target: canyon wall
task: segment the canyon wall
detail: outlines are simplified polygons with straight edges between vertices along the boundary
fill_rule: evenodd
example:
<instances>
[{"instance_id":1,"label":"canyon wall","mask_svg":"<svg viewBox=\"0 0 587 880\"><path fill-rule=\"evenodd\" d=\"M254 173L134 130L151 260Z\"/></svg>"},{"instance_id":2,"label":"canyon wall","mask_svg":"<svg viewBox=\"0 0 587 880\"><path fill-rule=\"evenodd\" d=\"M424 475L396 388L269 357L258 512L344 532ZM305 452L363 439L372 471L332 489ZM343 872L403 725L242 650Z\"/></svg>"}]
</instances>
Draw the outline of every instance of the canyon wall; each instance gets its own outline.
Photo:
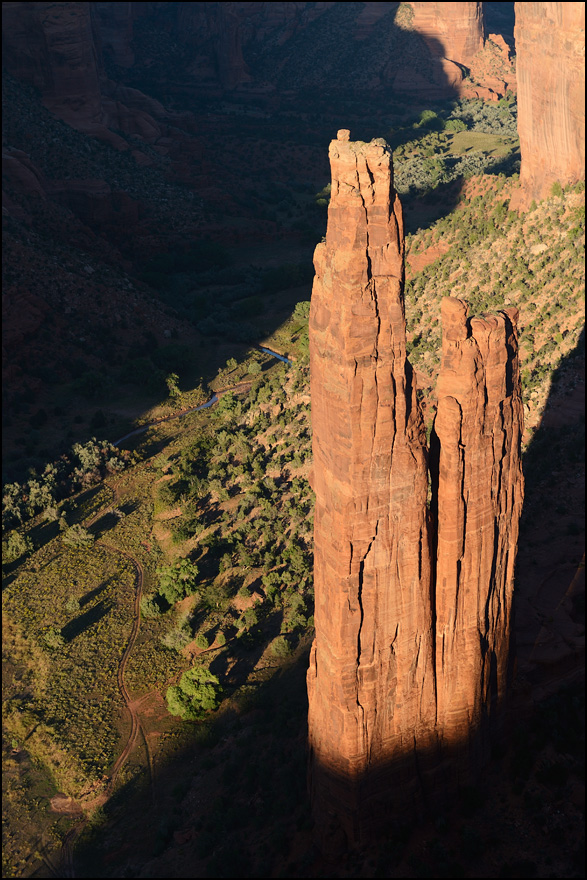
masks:
<instances>
[{"instance_id":1,"label":"canyon wall","mask_svg":"<svg viewBox=\"0 0 587 880\"><path fill-rule=\"evenodd\" d=\"M429 48L431 55L443 57L469 68L476 53L484 47L483 4L480 2L411 2L414 12L413 27L421 36Z\"/></svg>"},{"instance_id":2,"label":"canyon wall","mask_svg":"<svg viewBox=\"0 0 587 880\"><path fill-rule=\"evenodd\" d=\"M469 781L488 758L491 731L507 690L513 573L522 496L520 445L522 419L514 310L468 321L466 304L450 298L443 301L443 359L438 388L439 403L429 457L413 373L407 358L403 293L404 251L401 206L394 190L391 151L383 140L353 143L343 130L330 145L332 184L326 239L316 247L310 326L310 352L315 494L315 637L308 670L310 783L318 841L326 850L365 842L385 828L393 814L412 817L460 781Z\"/></svg>"},{"instance_id":3,"label":"canyon wall","mask_svg":"<svg viewBox=\"0 0 587 880\"><path fill-rule=\"evenodd\" d=\"M98 4L96 10L87 2L8 2L2 4L2 42L4 67L14 76L32 84L41 93L44 105L69 125L122 151L133 149L121 132L154 143L162 136L162 129L156 117L166 117L163 105L135 89L121 86L106 77L102 61L101 27L110 33L103 22L110 21L112 34L120 27L119 61L132 62L124 46L125 15L130 4ZM148 157L135 149L132 153L141 164L149 164ZM107 12L116 15L113 23Z\"/></svg>"},{"instance_id":4,"label":"canyon wall","mask_svg":"<svg viewBox=\"0 0 587 880\"><path fill-rule=\"evenodd\" d=\"M518 126L522 159L520 175L521 190L513 203L525 209L533 199L539 200L549 194L553 183L557 180L563 185L585 178L585 4L577 2L523 2L515 4L515 32L517 59L518 103Z\"/></svg>"}]
</instances>

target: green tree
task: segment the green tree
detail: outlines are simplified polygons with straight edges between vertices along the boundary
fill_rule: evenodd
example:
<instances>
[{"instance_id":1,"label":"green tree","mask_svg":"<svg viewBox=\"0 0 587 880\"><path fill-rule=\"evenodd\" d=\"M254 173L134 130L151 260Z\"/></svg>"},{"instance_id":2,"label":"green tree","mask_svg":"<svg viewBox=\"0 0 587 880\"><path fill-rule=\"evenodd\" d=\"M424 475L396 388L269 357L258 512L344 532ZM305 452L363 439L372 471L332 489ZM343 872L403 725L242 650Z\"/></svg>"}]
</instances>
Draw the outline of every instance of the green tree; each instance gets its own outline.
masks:
<instances>
[{"instance_id":1,"label":"green tree","mask_svg":"<svg viewBox=\"0 0 587 880\"><path fill-rule=\"evenodd\" d=\"M173 715L178 716L185 720L198 720L204 717L206 713L218 707L222 691L218 677L214 675L205 667L195 666L185 672L182 676L178 685L167 688L166 697L169 712Z\"/></svg>"},{"instance_id":2,"label":"green tree","mask_svg":"<svg viewBox=\"0 0 587 880\"><path fill-rule=\"evenodd\" d=\"M181 392L178 385L179 381L179 376L175 373L169 373L165 379L169 393L170 397L176 400L181 396Z\"/></svg>"},{"instance_id":3,"label":"green tree","mask_svg":"<svg viewBox=\"0 0 587 880\"><path fill-rule=\"evenodd\" d=\"M80 603L78 599L74 597L69 597L65 604L65 609L68 614L75 614L79 612L80 608Z\"/></svg>"},{"instance_id":4,"label":"green tree","mask_svg":"<svg viewBox=\"0 0 587 880\"><path fill-rule=\"evenodd\" d=\"M198 566L186 558L184 558L171 565L162 567L156 570L160 577L159 588L159 592L167 601L171 606L187 595L193 595L196 591L197 580L199 571Z\"/></svg>"},{"instance_id":5,"label":"green tree","mask_svg":"<svg viewBox=\"0 0 587 880\"><path fill-rule=\"evenodd\" d=\"M63 637L61 633L57 628L52 627L47 630L44 636L44 641L47 646L51 649L56 650L63 647L65 642Z\"/></svg>"},{"instance_id":6,"label":"green tree","mask_svg":"<svg viewBox=\"0 0 587 880\"><path fill-rule=\"evenodd\" d=\"M62 539L65 544L77 548L86 548L92 546L94 542L94 536L78 523L76 523L67 529L64 533Z\"/></svg>"},{"instance_id":7,"label":"green tree","mask_svg":"<svg viewBox=\"0 0 587 880\"><path fill-rule=\"evenodd\" d=\"M33 543L29 536L22 536L19 532L15 531L11 533L6 542L3 542L3 556L5 561L10 562L27 555L34 550Z\"/></svg>"}]
</instances>

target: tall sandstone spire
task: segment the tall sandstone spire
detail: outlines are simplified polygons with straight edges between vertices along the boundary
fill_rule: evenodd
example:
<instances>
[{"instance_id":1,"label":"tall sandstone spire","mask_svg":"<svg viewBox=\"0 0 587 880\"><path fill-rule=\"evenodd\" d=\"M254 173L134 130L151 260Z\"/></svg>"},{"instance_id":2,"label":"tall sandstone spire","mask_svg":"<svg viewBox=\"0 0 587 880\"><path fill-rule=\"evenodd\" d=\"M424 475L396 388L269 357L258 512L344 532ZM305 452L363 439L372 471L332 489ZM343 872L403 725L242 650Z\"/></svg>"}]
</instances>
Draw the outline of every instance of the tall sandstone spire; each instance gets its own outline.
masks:
<instances>
[{"instance_id":1,"label":"tall sandstone spire","mask_svg":"<svg viewBox=\"0 0 587 880\"><path fill-rule=\"evenodd\" d=\"M431 441L432 498L436 521L435 621L437 693L437 730L444 757L451 756L451 776L465 776L485 761L490 749L490 738L503 719L510 658L511 616L514 566L523 496L520 448L523 418L519 379L516 329L517 309L507 309L495 315L467 320L467 305L448 296L442 300L442 363L437 387L438 405Z\"/></svg>"},{"instance_id":2,"label":"tall sandstone spire","mask_svg":"<svg viewBox=\"0 0 587 880\"><path fill-rule=\"evenodd\" d=\"M484 757L488 709L501 701L507 664L513 571L522 490L519 451L521 420L514 313L467 322L465 304L450 298L443 307L445 330L439 409L430 468L413 373L406 356L404 301L404 237L400 202L394 190L391 150L384 141L350 142L348 131L340 131L330 146L332 184L326 240L317 246L310 323L310 352L315 494L315 638L308 669L310 784L318 837L324 847L363 843L386 826L392 813L417 814L465 742L477 765ZM435 495L429 503L429 472Z\"/></svg>"},{"instance_id":3,"label":"tall sandstone spire","mask_svg":"<svg viewBox=\"0 0 587 880\"><path fill-rule=\"evenodd\" d=\"M404 236L400 201L392 187L392 155L384 140L354 144L343 130L331 144L332 185L326 241L317 246L310 323L310 349L315 493L315 640L308 673L310 742L313 766L312 785L317 814L324 820L333 810L349 840L362 840L388 800L390 779L384 768L390 756L415 756L415 744L427 739L435 702L431 602L431 564L426 502L428 488L424 430L406 349L403 297L404 267Z\"/></svg>"}]
</instances>

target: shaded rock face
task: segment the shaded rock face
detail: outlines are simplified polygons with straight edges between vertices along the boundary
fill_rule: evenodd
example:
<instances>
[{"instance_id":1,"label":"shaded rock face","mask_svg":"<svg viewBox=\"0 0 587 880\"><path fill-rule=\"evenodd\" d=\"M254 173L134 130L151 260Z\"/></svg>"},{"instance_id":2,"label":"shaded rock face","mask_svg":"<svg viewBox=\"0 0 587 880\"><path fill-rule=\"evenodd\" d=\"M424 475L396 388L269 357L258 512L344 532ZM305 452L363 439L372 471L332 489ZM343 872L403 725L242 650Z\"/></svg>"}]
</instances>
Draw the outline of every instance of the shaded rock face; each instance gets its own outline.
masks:
<instances>
[{"instance_id":1,"label":"shaded rock face","mask_svg":"<svg viewBox=\"0 0 587 880\"><path fill-rule=\"evenodd\" d=\"M101 99L99 81L99 62L95 44L89 3L80 2L58 3L34 2L9 2L2 4L2 37L4 62L8 70L19 78L27 80L40 90L51 109L58 105L62 112L57 115L80 115L89 122L99 122L101 110Z\"/></svg>"},{"instance_id":2,"label":"shaded rock face","mask_svg":"<svg viewBox=\"0 0 587 880\"><path fill-rule=\"evenodd\" d=\"M33 84L41 92L45 106L71 126L121 150L130 150L127 140L110 129L138 136L149 142L156 141L162 133L159 123L150 114L165 116L165 110L159 103L135 89L119 86L106 78L102 62L102 43L99 30L106 28L106 43L110 32L106 27L106 11L112 12L123 36L123 21L131 4L92 4L84 2L49 3L43 2L8 2L2 6L2 28L3 58L6 68L17 77ZM118 43L119 62L130 60L122 38Z\"/></svg>"},{"instance_id":3,"label":"shaded rock face","mask_svg":"<svg viewBox=\"0 0 587 880\"><path fill-rule=\"evenodd\" d=\"M413 373L406 357L403 291L404 242L400 202L394 190L391 151L382 139L355 144L343 130L331 144L332 186L326 240L316 247L310 326L310 349L315 495L315 638L308 671L310 783L319 842L325 850L364 842L384 828L394 812L414 816L449 777L465 779L487 759L491 721L506 692L513 574L522 493L520 446L522 419L514 312L468 321L466 304L450 298L443 303L443 364L439 384L439 406L429 459ZM428 504L430 474L433 498Z\"/></svg>"},{"instance_id":4,"label":"shaded rock face","mask_svg":"<svg viewBox=\"0 0 587 880\"><path fill-rule=\"evenodd\" d=\"M584 178L585 172L585 5L578 2L524 2L515 4L516 23L515 27L518 91L518 126L522 159L520 175L521 191L517 199L518 207L526 208L532 200L543 198L557 180L564 185Z\"/></svg>"}]
</instances>

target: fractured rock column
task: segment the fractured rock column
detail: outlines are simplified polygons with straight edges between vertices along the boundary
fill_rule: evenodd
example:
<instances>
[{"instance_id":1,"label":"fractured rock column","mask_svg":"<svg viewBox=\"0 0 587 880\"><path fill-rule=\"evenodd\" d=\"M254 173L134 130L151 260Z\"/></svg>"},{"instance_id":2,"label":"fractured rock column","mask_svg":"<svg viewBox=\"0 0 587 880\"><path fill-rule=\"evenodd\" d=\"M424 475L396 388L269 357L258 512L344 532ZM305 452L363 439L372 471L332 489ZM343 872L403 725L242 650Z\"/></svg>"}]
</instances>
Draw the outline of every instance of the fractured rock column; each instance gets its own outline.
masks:
<instances>
[{"instance_id":1,"label":"fractured rock column","mask_svg":"<svg viewBox=\"0 0 587 880\"><path fill-rule=\"evenodd\" d=\"M436 622L437 723L442 752L463 759L452 763L451 773L480 768L486 760L497 709L503 709L508 671L514 567L523 494L523 480L521 468L521 441L523 417L519 375L515 309L506 309L495 315L467 320L467 304L448 296L442 300L443 345L441 370L438 382L438 406L431 443L431 465L433 473L433 494L437 499Z\"/></svg>"},{"instance_id":2,"label":"fractured rock column","mask_svg":"<svg viewBox=\"0 0 587 880\"><path fill-rule=\"evenodd\" d=\"M421 752L432 744L435 707L431 593L431 565L427 505L428 486L424 431L409 363L406 358L403 294L404 240L400 202L393 188L391 150L381 138L368 143L350 142L344 130L330 146L332 185L326 240L317 246L314 259L316 272L310 317L310 346L315 506L315 638L308 670L310 779L314 810L323 844L328 847L338 835L340 842L358 843L370 837L394 806L408 814L420 797Z\"/></svg>"}]
</instances>

